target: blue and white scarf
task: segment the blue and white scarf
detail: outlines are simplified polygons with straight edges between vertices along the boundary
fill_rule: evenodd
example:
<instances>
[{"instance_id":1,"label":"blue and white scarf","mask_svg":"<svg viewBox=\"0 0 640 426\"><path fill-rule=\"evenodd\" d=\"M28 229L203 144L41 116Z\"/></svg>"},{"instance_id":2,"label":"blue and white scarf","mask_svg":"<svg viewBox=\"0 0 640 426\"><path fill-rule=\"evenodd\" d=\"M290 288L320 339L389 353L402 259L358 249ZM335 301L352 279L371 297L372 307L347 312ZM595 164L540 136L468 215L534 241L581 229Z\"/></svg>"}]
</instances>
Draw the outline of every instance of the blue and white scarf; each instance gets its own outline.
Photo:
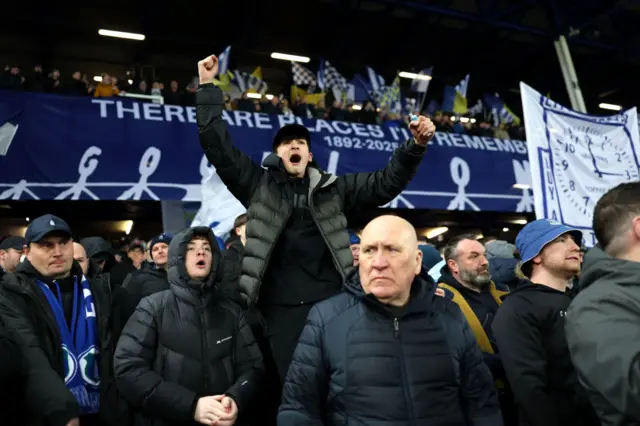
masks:
<instances>
[{"instance_id":1,"label":"blue and white scarf","mask_svg":"<svg viewBox=\"0 0 640 426\"><path fill-rule=\"evenodd\" d=\"M48 301L57 323L61 337L65 379L65 384L76 398L79 404L81 414L89 414L98 413L100 406L99 339L98 325L94 301L87 278L82 276L81 286L77 286L79 279L75 276L73 308L70 328L66 322L60 287L56 281L52 281L57 289L57 297L45 283L38 281L39 285Z\"/></svg>"}]
</instances>

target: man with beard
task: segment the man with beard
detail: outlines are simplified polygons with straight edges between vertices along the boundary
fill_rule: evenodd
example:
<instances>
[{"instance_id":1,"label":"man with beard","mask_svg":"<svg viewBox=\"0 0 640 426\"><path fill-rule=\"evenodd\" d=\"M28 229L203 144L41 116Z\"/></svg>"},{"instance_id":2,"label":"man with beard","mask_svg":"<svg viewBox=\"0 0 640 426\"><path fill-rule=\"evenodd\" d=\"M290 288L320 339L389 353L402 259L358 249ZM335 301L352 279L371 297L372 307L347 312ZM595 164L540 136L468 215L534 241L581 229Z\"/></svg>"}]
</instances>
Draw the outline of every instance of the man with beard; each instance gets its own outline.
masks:
<instances>
[{"instance_id":1,"label":"man with beard","mask_svg":"<svg viewBox=\"0 0 640 426\"><path fill-rule=\"evenodd\" d=\"M444 251L446 265L442 268L438 286L459 306L472 329L483 355L484 360L491 371L497 387L505 424L510 425L516 422L515 411L512 400L511 394L506 383L506 378L491 327L494 318L502 302L501 298L509 293L497 289L491 278L485 247L472 234L463 234L450 240Z\"/></svg>"},{"instance_id":2,"label":"man with beard","mask_svg":"<svg viewBox=\"0 0 640 426\"><path fill-rule=\"evenodd\" d=\"M581 232L551 220L541 219L527 224L516 237L516 246L522 258L521 270L530 281L522 284L506 297L495 318L492 326L502 361L519 409L520 424L530 426L587 426L600 424L596 415L579 383L571 360L564 330L566 311L572 299L567 295L568 282L581 270L580 253ZM590 356L598 358L600 354L590 350Z\"/></svg>"}]
</instances>

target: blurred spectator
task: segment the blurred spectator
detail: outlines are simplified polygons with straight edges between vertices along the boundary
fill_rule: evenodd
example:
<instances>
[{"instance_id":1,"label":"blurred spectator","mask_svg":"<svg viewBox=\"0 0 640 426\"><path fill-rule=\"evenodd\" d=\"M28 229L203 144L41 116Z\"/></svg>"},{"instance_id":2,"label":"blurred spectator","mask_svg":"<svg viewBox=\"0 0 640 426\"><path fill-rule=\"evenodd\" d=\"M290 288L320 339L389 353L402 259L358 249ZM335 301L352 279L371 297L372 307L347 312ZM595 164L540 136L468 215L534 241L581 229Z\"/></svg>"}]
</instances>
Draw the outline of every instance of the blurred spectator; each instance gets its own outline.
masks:
<instances>
[{"instance_id":1,"label":"blurred spectator","mask_svg":"<svg viewBox=\"0 0 640 426\"><path fill-rule=\"evenodd\" d=\"M55 93L59 94L62 92L62 88L60 78L60 70L54 69L50 74L46 82L45 88L48 93Z\"/></svg>"},{"instance_id":2,"label":"blurred spectator","mask_svg":"<svg viewBox=\"0 0 640 426\"><path fill-rule=\"evenodd\" d=\"M149 95L150 93L147 83L145 80L141 80L138 84L138 88L132 91L133 93L145 95Z\"/></svg>"},{"instance_id":3,"label":"blurred spectator","mask_svg":"<svg viewBox=\"0 0 640 426\"><path fill-rule=\"evenodd\" d=\"M341 100L335 100L329 112L329 119L331 120L340 121L344 121L346 117L346 112L344 108L343 109L343 104Z\"/></svg>"},{"instance_id":4,"label":"blurred spectator","mask_svg":"<svg viewBox=\"0 0 640 426\"><path fill-rule=\"evenodd\" d=\"M498 127L494 131L494 136L495 138L504 139L509 139L509 135L506 129L506 125L504 123L500 123Z\"/></svg>"},{"instance_id":5,"label":"blurred spectator","mask_svg":"<svg viewBox=\"0 0 640 426\"><path fill-rule=\"evenodd\" d=\"M35 65L33 72L26 81L27 86L28 90L36 92L45 92L45 78L43 72L42 65Z\"/></svg>"},{"instance_id":6,"label":"blurred spectator","mask_svg":"<svg viewBox=\"0 0 640 426\"><path fill-rule=\"evenodd\" d=\"M172 105L182 105L183 101L182 100L183 95L179 90L179 83L175 80L171 80L169 89L164 92L164 103Z\"/></svg>"},{"instance_id":7,"label":"blurred spectator","mask_svg":"<svg viewBox=\"0 0 640 426\"><path fill-rule=\"evenodd\" d=\"M6 66L4 72L0 81L0 88L8 89L13 90L23 90L24 77L21 75L19 66L13 65L15 66Z\"/></svg>"},{"instance_id":8,"label":"blurred spectator","mask_svg":"<svg viewBox=\"0 0 640 426\"><path fill-rule=\"evenodd\" d=\"M188 84L186 88L186 90L183 97L183 101L185 106L191 106L195 105L195 95L197 91L198 85L197 83L193 83ZM225 104L225 109L227 109L227 104Z\"/></svg>"},{"instance_id":9,"label":"blurred spectator","mask_svg":"<svg viewBox=\"0 0 640 426\"><path fill-rule=\"evenodd\" d=\"M23 252L25 244L25 239L18 236L8 236L0 244L0 278L7 272L14 272L19 264L21 256Z\"/></svg>"},{"instance_id":10,"label":"blurred spectator","mask_svg":"<svg viewBox=\"0 0 640 426\"><path fill-rule=\"evenodd\" d=\"M81 79L81 74L78 70L72 74L72 78L66 87L66 91L69 95L80 96L87 96L87 86L86 82Z\"/></svg>"},{"instance_id":11,"label":"blurred spectator","mask_svg":"<svg viewBox=\"0 0 640 426\"><path fill-rule=\"evenodd\" d=\"M453 122L453 132L457 134L462 134L466 133L464 125L459 118Z\"/></svg>"},{"instance_id":12,"label":"blurred spectator","mask_svg":"<svg viewBox=\"0 0 640 426\"><path fill-rule=\"evenodd\" d=\"M231 100L231 98L227 95L225 95L224 98L224 109L228 111L229 111L233 110L233 106Z\"/></svg>"},{"instance_id":13,"label":"blurred spectator","mask_svg":"<svg viewBox=\"0 0 640 426\"><path fill-rule=\"evenodd\" d=\"M102 80L98 84L95 89L94 93L94 97L111 97L119 94L119 90L113 86L110 74L103 73L102 76Z\"/></svg>"},{"instance_id":14,"label":"blurred spectator","mask_svg":"<svg viewBox=\"0 0 640 426\"><path fill-rule=\"evenodd\" d=\"M283 99L281 102L281 113L284 115L293 115L293 111L292 110L289 106L289 103L287 99Z\"/></svg>"},{"instance_id":15,"label":"blurred spectator","mask_svg":"<svg viewBox=\"0 0 640 426\"><path fill-rule=\"evenodd\" d=\"M280 98L276 96L275 96L269 101L265 102L261 104L262 110L262 112L266 113L270 115L275 115L282 114L282 110L280 104Z\"/></svg>"},{"instance_id":16,"label":"blurred spectator","mask_svg":"<svg viewBox=\"0 0 640 426\"><path fill-rule=\"evenodd\" d=\"M377 124L377 114L376 107L372 101L365 101L363 105L361 110L358 115L360 122L364 124Z\"/></svg>"},{"instance_id":17,"label":"blurred spectator","mask_svg":"<svg viewBox=\"0 0 640 426\"><path fill-rule=\"evenodd\" d=\"M313 105L308 104L304 98L304 97L299 96L294 106L295 114L301 117L311 119L315 118L316 111Z\"/></svg>"},{"instance_id":18,"label":"blurred spectator","mask_svg":"<svg viewBox=\"0 0 640 426\"><path fill-rule=\"evenodd\" d=\"M326 119L327 117L327 111L325 106L325 102L324 100L320 100L316 106L315 109L315 118L318 119Z\"/></svg>"},{"instance_id":19,"label":"blurred spectator","mask_svg":"<svg viewBox=\"0 0 640 426\"><path fill-rule=\"evenodd\" d=\"M247 92L243 92L240 99L238 100L237 105L237 109L241 111L255 112L255 105L252 99L248 98L248 96Z\"/></svg>"},{"instance_id":20,"label":"blurred spectator","mask_svg":"<svg viewBox=\"0 0 640 426\"><path fill-rule=\"evenodd\" d=\"M153 96L162 96L162 90L163 86L161 82L157 81L153 81L150 93Z\"/></svg>"}]
</instances>

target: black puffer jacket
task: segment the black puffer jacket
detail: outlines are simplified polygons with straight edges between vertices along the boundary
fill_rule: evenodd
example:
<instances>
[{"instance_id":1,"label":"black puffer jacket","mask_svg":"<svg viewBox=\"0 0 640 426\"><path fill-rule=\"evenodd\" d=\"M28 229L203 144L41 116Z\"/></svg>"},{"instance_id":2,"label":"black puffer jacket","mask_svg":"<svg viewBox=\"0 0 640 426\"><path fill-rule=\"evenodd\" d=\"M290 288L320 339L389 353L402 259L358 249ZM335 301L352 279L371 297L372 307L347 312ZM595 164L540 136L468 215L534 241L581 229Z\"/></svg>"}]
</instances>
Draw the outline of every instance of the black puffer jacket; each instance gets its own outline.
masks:
<instances>
[{"instance_id":1,"label":"black puffer jacket","mask_svg":"<svg viewBox=\"0 0 640 426\"><path fill-rule=\"evenodd\" d=\"M264 164L267 170L252 162L250 158L235 147L230 139L225 122L222 118L223 100L222 92L212 84L201 85L196 95L197 113L200 141L208 160L216 167L217 173L230 191L248 209L247 240L239 286L248 304L257 301L263 277L268 265L273 249L293 210L293 206L281 160L274 153L266 158ZM309 205L313 218L331 253L335 267L343 277L354 267L347 229L347 218L354 209L374 208L389 202L402 192L414 176L426 149L410 140L396 149L389 163L384 169L371 173L351 174L339 177L324 173L313 162L307 169L309 181Z\"/></svg>"},{"instance_id":2,"label":"black puffer jacket","mask_svg":"<svg viewBox=\"0 0 640 426\"><path fill-rule=\"evenodd\" d=\"M6 322L8 328L14 332L21 344L25 363L27 364L27 378L22 382L23 389L14 389L13 394L23 393L25 406L19 404L12 408L20 413L22 425L40 425L63 426L70 420L79 415L79 407L76 399L65 385L60 332L48 302L35 281L39 274L27 259L18 266L16 273L4 275L0 297L0 314ZM106 425L122 424L118 416L122 413L118 407L118 398L112 376L113 342L109 323L111 300L107 290L89 279L98 321L100 346L100 415ZM78 263L74 262L72 273L80 277L82 272ZM9 414L5 412L1 414L5 420Z\"/></svg>"},{"instance_id":3,"label":"black puffer jacket","mask_svg":"<svg viewBox=\"0 0 640 426\"><path fill-rule=\"evenodd\" d=\"M363 293L358 276L355 272L346 283L346 292L315 305L310 313L285 381L283 398L278 417L278 426L320 425L397 426L403 425L500 426L502 421L494 383L471 330L457 305L435 294L435 286L430 279L419 277L414 280L410 303L399 313Z\"/></svg>"},{"instance_id":4,"label":"black puffer jacket","mask_svg":"<svg viewBox=\"0 0 640 426\"><path fill-rule=\"evenodd\" d=\"M117 307L116 311L118 318L114 318L114 327L118 332L118 336L131 316L135 311L140 301L145 297L169 289L169 284L167 278L167 272L163 269L157 269L153 263L144 262L140 270L135 271L129 275L123 284L117 291L115 299Z\"/></svg>"},{"instance_id":5,"label":"black puffer jacket","mask_svg":"<svg viewBox=\"0 0 640 426\"><path fill-rule=\"evenodd\" d=\"M133 407L135 425L195 425L193 418L198 399L204 396L226 394L235 400L241 413L248 411L254 398L257 394L263 369L262 356L239 307L218 294L215 284L221 256L214 235L208 227L185 230L172 239L169 249L169 274L170 290L154 294L143 299L123 331L115 352L115 368L118 387ZM213 252L212 270L206 281L195 281L187 276L185 262L187 245L194 235L204 235L209 239ZM241 416L236 424L242 425Z\"/></svg>"}]
</instances>

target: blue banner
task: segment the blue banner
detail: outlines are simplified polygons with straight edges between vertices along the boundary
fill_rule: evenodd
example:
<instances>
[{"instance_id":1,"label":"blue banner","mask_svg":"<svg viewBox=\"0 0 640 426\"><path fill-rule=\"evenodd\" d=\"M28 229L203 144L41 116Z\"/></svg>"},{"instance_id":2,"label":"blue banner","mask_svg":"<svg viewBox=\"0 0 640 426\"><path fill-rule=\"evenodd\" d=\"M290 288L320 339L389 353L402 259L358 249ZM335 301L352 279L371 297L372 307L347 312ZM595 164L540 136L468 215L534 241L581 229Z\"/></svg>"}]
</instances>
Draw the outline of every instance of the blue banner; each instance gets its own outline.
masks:
<instances>
[{"instance_id":1,"label":"blue banner","mask_svg":"<svg viewBox=\"0 0 640 426\"><path fill-rule=\"evenodd\" d=\"M16 92L0 92L0 199L21 199L168 200L201 201L201 181L211 178L211 171L198 142L195 108L139 102L124 98L99 98L91 99ZM415 178L401 195L389 207L463 210L532 211L531 183L526 144L522 141L443 133L437 133ZM394 149L411 135L402 123L370 125L235 111L225 111L223 115L235 144L256 162L261 162L270 151L272 139L280 126L296 121L308 127L312 133L311 149L317 162L327 171L340 174L377 170L386 165Z\"/></svg>"}]
</instances>

